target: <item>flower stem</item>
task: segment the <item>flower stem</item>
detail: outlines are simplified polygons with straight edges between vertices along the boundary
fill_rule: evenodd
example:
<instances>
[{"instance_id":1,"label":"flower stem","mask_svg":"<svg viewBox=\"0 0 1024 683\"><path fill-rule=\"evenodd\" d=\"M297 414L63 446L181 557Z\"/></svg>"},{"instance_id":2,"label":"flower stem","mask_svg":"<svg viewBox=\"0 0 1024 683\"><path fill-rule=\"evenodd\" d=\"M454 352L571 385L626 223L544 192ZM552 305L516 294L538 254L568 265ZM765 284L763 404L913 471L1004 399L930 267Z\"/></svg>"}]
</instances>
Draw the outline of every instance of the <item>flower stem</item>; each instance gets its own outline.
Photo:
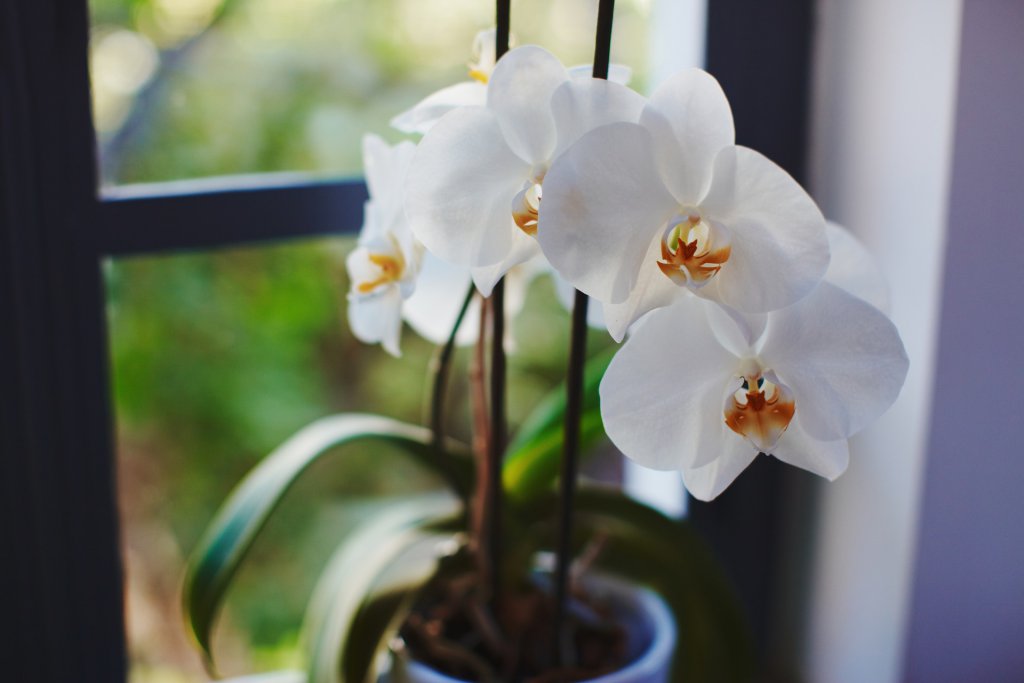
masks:
<instances>
[{"instance_id":1,"label":"flower stem","mask_svg":"<svg viewBox=\"0 0 1024 683\"><path fill-rule=\"evenodd\" d=\"M490 300L491 330L490 397L490 418L485 489L483 493L484 531L483 545L489 574L486 578L489 597L493 609L499 596L502 583L501 568L502 532L501 515L503 499L502 482L502 464L506 439L506 363L504 347L504 327L505 323L504 302L504 279L495 284ZM500 59L508 50L510 29L510 0L496 0L496 59Z\"/></svg>"},{"instance_id":2,"label":"flower stem","mask_svg":"<svg viewBox=\"0 0 1024 683\"><path fill-rule=\"evenodd\" d=\"M572 666L567 648L569 638L565 628L565 619L569 594L570 567L572 558L573 511L578 474L580 421L582 409L583 382L586 354L587 313L589 301L588 296L577 290L574 300L569 360L567 375L567 395L563 439L563 453L561 463L555 574L555 609L553 625L555 637L553 642L555 666Z\"/></svg>"},{"instance_id":3,"label":"flower stem","mask_svg":"<svg viewBox=\"0 0 1024 683\"><path fill-rule=\"evenodd\" d=\"M558 525L555 574L555 607L552 644L554 649L553 657L556 667L571 666L570 639L565 627L567 609L572 551L573 512L578 474L580 425L583 399L583 382L586 354L587 316L589 299L586 294L576 290L573 309L569 360L567 374L567 393L563 440L563 453L561 465ZM592 75L596 78L607 79L609 66L614 0L600 0Z\"/></svg>"},{"instance_id":4,"label":"flower stem","mask_svg":"<svg viewBox=\"0 0 1024 683\"><path fill-rule=\"evenodd\" d=\"M444 446L445 437L444 428L445 402L450 371L457 335L475 293L475 287L471 284L458 312L450 334L445 343L438 348L432 364L433 374L433 382L430 409L430 419L429 424L432 434L432 441L437 457L443 458L443 467L447 477L457 492L461 488L453 469L448 466Z\"/></svg>"},{"instance_id":5,"label":"flower stem","mask_svg":"<svg viewBox=\"0 0 1024 683\"><path fill-rule=\"evenodd\" d=\"M501 515L503 499L502 480L502 464L506 439L506 361L504 347L504 280L497 282L491 297L491 338L489 442L485 499L486 503L485 543L490 571L489 586L491 599L497 599L502 584L501 569L502 532Z\"/></svg>"}]
</instances>

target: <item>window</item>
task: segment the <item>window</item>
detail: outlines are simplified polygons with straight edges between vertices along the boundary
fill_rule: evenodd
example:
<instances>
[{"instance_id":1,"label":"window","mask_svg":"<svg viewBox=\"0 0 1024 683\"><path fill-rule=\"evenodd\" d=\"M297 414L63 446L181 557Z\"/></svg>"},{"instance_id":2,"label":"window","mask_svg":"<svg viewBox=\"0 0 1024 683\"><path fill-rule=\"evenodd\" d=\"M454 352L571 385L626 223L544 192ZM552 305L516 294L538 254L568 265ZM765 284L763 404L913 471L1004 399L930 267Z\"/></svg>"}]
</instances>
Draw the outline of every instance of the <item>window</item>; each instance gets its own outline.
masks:
<instances>
[{"instance_id":1,"label":"window","mask_svg":"<svg viewBox=\"0 0 1024 683\"><path fill-rule=\"evenodd\" d=\"M358 228L365 190L359 181L277 175L193 180L198 176L269 171L354 172L349 152L317 152L307 141L338 124L337 103L327 102L328 114L304 119L301 150L285 145L276 156L188 154L192 167L174 171L138 150L102 158L103 172L96 174L87 64L90 23L86 1L14 0L0 8L4 35L0 135L4 172L2 183L3 274L0 295L13 331L0 337L5 374L12 386L4 395L3 462L2 478L12 547L20 549L9 564L18 631L7 645L20 655L12 676L26 681L117 680L125 678L120 539L114 494L102 261L137 256L164 264L224 256L169 254L337 234ZM733 100L741 138L784 163L802 158L802 119L810 2L797 3L783 15L770 15L752 1L713 3L708 18L708 60ZM781 484L779 472L748 479L748 489L710 510L698 507L694 518L713 535L742 589L759 632L768 633L769 609L764 597L778 553L771 543L780 511L767 493ZM113 17L95 34L94 71L119 50L135 60L135 72L103 76L121 98L96 107L102 145L107 145L130 122L137 98L166 63L152 54L161 37L134 38L136 16L98 0L93 9ZM538 3L536 12L517 8L516 23L568 31L553 42L574 50L573 35L590 37L592 18L576 23L559 14L574 3ZM227 6L190 0L194 23L167 24L178 40ZM791 74L771 84L792 86L791 97L762 98L756 83L760 74ZM112 291L139 272L140 260L114 266L107 283ZM660 3L622 0L619 11L647 17ZM204 131L219 123L189 117L209 110L198 106L184 119ZM768 112L777 115L770 134L751 126ZM171 3L132 3L133 11L166 11ZM162 137L164 149L196 149L185 140ZM118 186L122 181L182 180L169 184ZM294 4L267 1L250 5L269 11ZM308 1L293 5L312 12L323 3ZM581 62L589 57L589 44L578 40ZM617 20L616 31L644 29ZM408 13L416 2L387 4ZM642 39L616 40L617 45L643 45ZM436 82L416 83L426 93ZM644 57L623 57L638 66ZM740 24L723 17L745 16ZM304 249L296 244L272 249Z\"/></svg>"}]
</instances>

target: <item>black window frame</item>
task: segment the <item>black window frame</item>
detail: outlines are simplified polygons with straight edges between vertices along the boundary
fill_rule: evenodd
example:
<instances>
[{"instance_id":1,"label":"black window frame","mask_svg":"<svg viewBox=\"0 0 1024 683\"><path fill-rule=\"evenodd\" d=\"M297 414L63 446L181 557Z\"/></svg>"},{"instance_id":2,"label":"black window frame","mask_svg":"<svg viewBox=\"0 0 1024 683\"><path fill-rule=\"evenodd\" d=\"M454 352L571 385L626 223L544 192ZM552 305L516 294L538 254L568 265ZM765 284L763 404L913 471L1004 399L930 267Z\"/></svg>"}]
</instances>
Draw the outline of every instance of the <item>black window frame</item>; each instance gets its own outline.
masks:
<instances>
[{"instance_id":1,"label":"black window frame","mask_svg":"<svg viewBox=\"0 0 1024 683\"><path fill-rule=\"evenodd\" d=\"M0 675L11 681L125 681L127 665L123 613L122 579L102 265L108 257L222 247L358 231L366 189L361 180L324 181L290 173L123 187L99 193L88 72L89 13L86 0L8 0L0 5L0 202L0 362L5 391L0 392L0 481L3 509L3 572L10 602ZM797 0L784 6L752 0L712 0L708 12L708 62L733 102L739 142L760 149L802 180L806 143L807 91L813 0ZM806 480L765 460L714 505L693 505L692 517L721 555L740 590L765 652L779 650L767 635L785 614L771 600L786 545L783 533L795 490L803 510L810 504Z\"/></svg>"}]
</instances>

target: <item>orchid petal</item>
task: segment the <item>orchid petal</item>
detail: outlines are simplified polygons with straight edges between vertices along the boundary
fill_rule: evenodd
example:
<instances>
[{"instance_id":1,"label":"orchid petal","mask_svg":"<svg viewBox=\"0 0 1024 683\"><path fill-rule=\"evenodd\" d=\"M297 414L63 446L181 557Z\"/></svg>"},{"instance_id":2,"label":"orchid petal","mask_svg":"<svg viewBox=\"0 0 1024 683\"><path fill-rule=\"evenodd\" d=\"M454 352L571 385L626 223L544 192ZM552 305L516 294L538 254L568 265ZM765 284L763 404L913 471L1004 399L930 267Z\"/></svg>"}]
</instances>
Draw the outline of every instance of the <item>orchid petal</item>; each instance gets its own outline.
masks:
<instances>
[{"instance_id":1,"label":"orchid petal","mask_svg":"<svg viewBox=\"0 0 1024 683\"><path fill-rule=\"evenodd\" d=\"M648 468L666 470L700 466L718 457L723 428L722 404L738 359L718 344L704 319L699 303L689 296L675 305L655 311L644 319L612 360L600 385L601 410L606 432L614 444L628 457Z\"/></svg>"},{"instance_id":2,"label":"orchid petal","mask_svg":"<svg viewBox=\"0 0 1024 683\"><path fill-rule=\"evenodd\" d=\"M849 448L847 439L828 441L818 440L806 433L800 422L799 410L772 451L772 455L781 461L811 472L832 481L847 469L849 458Z\"/></svg>"},{"instance_id":3,"label":"orchid petal","mask_svg":"<svg viewBox=\"0 0 1024 683\"><path fill-rule=\"evenodd\" d=\"M652 240L644 260L645 267L639 273L636 283L626 300L620 303L604 303L604 315L608 331L616 342L621 342L631 326L649 312L655 309L667 306L680 299L691 296L687 290L676 285L657 268L652 266L661 255L661 237Z\"/></svg>"},{"instance_id":4,"label":"orchid petal","mask_svg":"<svg viewBox=\"0 0 1024 683\"><path fill-rule=\"evenodd\" d=\"M886 411L898 396L908 369L908 359L898 333L891 321L875 307L828 283L821 283L811 294L797 304L770 314L760 357L792 391L796 398L796 413L808 434L820 440L835 440L849 437Z\"/></svg>"},{"instance_id":5,"label":"orchid petal","mask_svg":"<svg viewBox=\"0 0 1024 683\"><path fill-rule=\"evenodd\" d=\"M618 122L637 122L646 101L641 95L623 85L600 79L590 79L567 80L555 90L551 99L551 109L554 117L557 139L556 157L585 133L600 126Z\"/></svg>"},{"instance_id":6,"label":"orchid petal","mask_svg":"<svg viewBox=\"0 0 1024 683\"><path fill-rule=\"evenodd\" d=\"M537 238L550 263L575 287L605 303L622 303L635 286L642 266L658 270L653 263L645 264L652 241L660 232L676 206L675 200L662 184L652 158L653 150L649 133L638 124L616 123L590 131L555 161L544 179Z\"/></svg>"},{"instance_id":7,"label":"orchid petal","mask_svg":"<svg viewBox=\"0 0 1024 683\"><path fill-rule=\"evenodd\" d=\"M445 343L449 337L459 310L465 298L471 279L467 269L449 264L426 252L423 257L414 292L406 301L402 309L403 319L421 336L435 344ZM465 319L456 338L458 344L467 344L475 341L478 329Z\"/></svg>"},{"instance_id":8,"label":"orchid petal","mask_svg":"<svg viewBox=\"0 0 1024 683\"><path fill-rule=\"evenodd\" d=\"M447 261L466 266L482 266L496 264L508 255L520 230L514 224L510 210L510 200L521 188L530 168L505 144L496 115L486 108L466 107L449 113L423 137L410 165L406 186L406 212L414 234L434 254Z\"/></svg>"},{"instance_id":9,"label":"orchid petal","mask_svg":"<svg viewBox=\"0 0 1024 683\"><path fill-rule=\"evenodd\" d=\"M497 59L496 50L496 36L497 32L496 27L479 31L474 37L473 48L474 57L477 61L472 67L488 75L493 71ZM511 34L508 41L510 45L514 45L515 39Z\"/></svg>"},{"instance_id":10,"label":"orchid petal","mask_svg":"<svg viewBox=\"0 0 1024 683\"><path fill-rule=\"evenodd\" d=\"M349 295L347 313L349 324L354 336L365 343L381 343L384 349L393 356L400 357L401 353L399 344L402 320L401 314L402 297L398 287L393 285L380 288L369 295Z\"/></svg>"},{"instance_id":11,"label":"orchid petal","mask_svg":"<svg viewBox=\"0 0 1024 683\"><path fill-rule=\"evenodd\" d=\"M454 109L463 106L484 106L486 102L486 85L476 81L467 81L454 84L430 94L411 108L391 119L390 125L401 132L412 134L424 134L444 115Z\"/></svg>"},{"instance_id":12,"label":"orchid petal","mask_svg":"<svg viewBox=\"0 0 1024 683\"><path fill-rule=\"evenodd\" d=\"M767 322L767 314L743 314L729 307L718 304L712 301L704 300L704 312L718 342L735 355L742 357L749 357L765 329Z\"/></svg>"},{"instance_id":13,"label":"orchid petal","mask_svg":"<svg viewBox=\"0 0 1024 683\"><path fill-rule=\"evenodd\" d=\"M721 452L715 460L703 466L695 468L684 468L682 474L685 487L697 499L703 501L711 501L719 495L751 464L758 454L756 450L742 438L734 434L729 434L723 439Z\"/></svg>"},{"instance_id":14,"label":"orchid petal","mask_svg":"<svg viewBox=\"0 0 1024 683\"><path fill-rule=\"evenodd\" d=\"M709 185L716 155L723 148L734 144L735 135L731 109L719 83L707 72L696 68L680 71L660 86L651 97L640 118L640 123L649 129L655 142L658 165L665 183L681 205L692 206L705 194Z\"/></svg>"},{"instance_id":15,"label":"orchid petal","mask_svg":"<svg viewBox=\"0 0 1024 683\"><path fill-rule=\"evenodd\" d=\"M483 296L491 296L494 286L500 279L514 268L531 260L541 252L536 240L517 229L512 236L512 244L504 258L498 262L488 266L476 267L471 269L471 276L477 288Z\"/></svg>"},{"instance_id":16,"label":"orchid petal","mask_svg":"<svg viewBox=\"0 0 1024 683\"><path fill-rule=\"evenodd\" d=\"M404 141L392 146L376 135L368 134L363 139L364 172L369 192L377 212L380 229L388 231L407 230L402 199L402 189L408 169L416 148L412 142Z\"/></svg>"},{"instance_id":17,"label":"orchid petal","mask_svg":"<svg viewBox=\"0 0 1024 683\"><path fill-rule=\"evenodd\" d=\"M889 290L884 276L875 259L863 244L850 232L836 223L826 222L826 228L831 254L831 259L824 279L873 305L884 313L889 314Z\"/></svg>"},{"instance_id":18,"label":"orchid petal","mask_svg":"<svg viewBox=\"0 0 1024 683\"><path fill-rule=\"evenodd\" d=\"M540 47L530 45L512 49L499 60L489 81L487 92L487 107L496 113L508 144L520 157L531 164L546 163L555 147L555 128L549 105L551 97L556 88L570 78L564 67L554 55Z\"/></svg>"},{"instance_id":19,"label":"orchid petal","mask_svg":"<svg viewBox=\"0 0 1024 683\"><path fill-rule=\"evenodd\" d=\"M722 149L715 159L714 177L708 194L700 203L701 212L714 223L722 224L731 236L731 252L728 260L710 284L699 291L700 295L715 299L743 312L764 312L788 306L808 294L822 278L828 266L829 252L823 217L815 204L799 184L778 166L759 153L744 147L735 146Z\"/></svg>"}]
</instances>

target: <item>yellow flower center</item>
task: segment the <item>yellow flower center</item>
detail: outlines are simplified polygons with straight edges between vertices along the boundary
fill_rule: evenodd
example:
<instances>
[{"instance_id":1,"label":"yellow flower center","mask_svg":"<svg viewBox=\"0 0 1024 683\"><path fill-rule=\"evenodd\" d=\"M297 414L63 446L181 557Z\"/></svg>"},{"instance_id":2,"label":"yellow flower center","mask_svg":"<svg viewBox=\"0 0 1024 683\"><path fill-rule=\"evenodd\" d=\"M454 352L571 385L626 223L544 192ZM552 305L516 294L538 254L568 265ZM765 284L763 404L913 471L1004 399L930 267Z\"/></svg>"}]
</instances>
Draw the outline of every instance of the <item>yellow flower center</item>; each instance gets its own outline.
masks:
<instances>
[{"instance_id":1,"label":"yellow flower center","mask_svg":"<svg viewBox=\"0 0 1024 683\"><path fill-rule=\"evenodd\" d=\"M486 71L471 65L468 74L471 79L486 85L489 80L489 75Z\"/></svg>"},{"instance_id":2,"label":"yellow flower center","mask_svg":"<svg viewBox=\"0 0 1024 683\"><path fill-rule=\"evenodd\" d=\"M695 212L670 222L663 236L661 246L662 258L656 263L662 272L679 285L698 288L706 284L717 273L729 258L732 249L728 242L720 238L720 232Z\"/></svg>"},{"instance_id":3,"label":"yellow flower center","mask_svg":"<svg viewBox=\"0 0 1024 683\"><path fill-rule=\"evenodd\" d=\"M743 384L735 393L727 398L724 411L725 423L731 430L745 438L761 452L770 453L788 427L795 413L795 400L790 390L783 385L775 383L764 378L759 371L752 371L743 375Z\"/></svg>"},{"instance_id":4,"label":"yellow flower center","mask_svg":"<svg viewBox=\"0 0 1024 683\"><path fill-rule=\"evenodd\" d=\"M404 260L400 255L396 257L388 255L369 253L368 258L378 269L379 275L374 279L357 283L356 288L359 293L368 294L380 286L400 281L404 270Z\"/></svg>"},{"instance_id":5,"label":"yellow flower center","mask_svg":"<svg viewBox=\"0 0 1024 683\"><path fill-rule=\"evenodd\" d=\"M515 223L522 231L531 236L535 236L537 231L539 208L542 197L542 188L543 174L538 174L538 176L516 195L512 204L512 216Z\"/></svg>"}]
</instances>

